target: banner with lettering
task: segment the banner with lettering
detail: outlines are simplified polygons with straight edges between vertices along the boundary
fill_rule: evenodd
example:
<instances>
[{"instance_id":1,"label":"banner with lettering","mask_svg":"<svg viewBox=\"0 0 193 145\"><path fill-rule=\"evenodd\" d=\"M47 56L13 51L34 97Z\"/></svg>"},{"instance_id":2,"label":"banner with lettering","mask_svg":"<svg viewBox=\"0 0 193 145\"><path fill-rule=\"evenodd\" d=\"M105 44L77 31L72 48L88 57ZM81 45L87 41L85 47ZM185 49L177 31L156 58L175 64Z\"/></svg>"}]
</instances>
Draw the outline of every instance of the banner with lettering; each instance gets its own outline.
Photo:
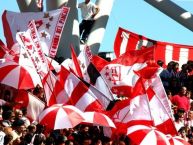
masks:
<instances>
[{"instance_id":1,"label":"banner with lettering","mask_svg":"<svg viewBox=\"0 0 193 145\"><path fill-rule=\"evenodd\" d=\"M45 12L27 12L19 13L8 11L4 11L3 15L2 16L3 23L4 33L7 43L8 48L12 48L10 47L16 42L16 38L15 37L17 32L19 32L26 31L29 23L31 20L35 20L36 27L39 34L41 43L43 50L43 51L46 55L51 57L54 58L57 52L58 47L62 32L67 19L68 14L70 9L67 7L62 7L61 9Z\"/></svg>"},{"instance_id":2,"label":"banner with lettering","mask_svg":"<svg viewBox=\"0 0 193 145\"><path fill-rule=\"evenodd\" d=\"M31 59L34 66L39 75L43 78L48 72L48 65L47 60L42 50L41 44L40 43L39 36L37 31L36 26L34 21L31 21L28 26L29 29L25 32L19 32L16 34L16 38L18 42L21 46L21 49L25 49L30 59Z\"/></svg>"}]
</instances>

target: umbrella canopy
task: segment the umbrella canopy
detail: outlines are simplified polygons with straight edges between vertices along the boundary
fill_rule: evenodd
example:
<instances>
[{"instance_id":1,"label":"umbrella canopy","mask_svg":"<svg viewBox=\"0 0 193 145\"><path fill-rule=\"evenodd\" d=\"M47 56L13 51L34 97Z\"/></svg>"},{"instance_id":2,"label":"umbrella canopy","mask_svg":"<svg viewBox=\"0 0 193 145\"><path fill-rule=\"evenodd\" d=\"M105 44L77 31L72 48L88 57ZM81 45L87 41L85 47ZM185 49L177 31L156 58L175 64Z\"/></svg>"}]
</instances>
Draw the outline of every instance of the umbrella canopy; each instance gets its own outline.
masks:
<instances>
[{"instance_id":1,"label":"umbrella canopy","mask_svg":"<svg viewBox=\"0 0 193 145\"><path fill-rule=\"evenodd\" d=\"M176 136L172 137L171 135L167 135L167 137L171 145L190 145L190 143L189 143L179 136Z\"/></svg>"},{"instance_id":2,"label":"umbrella canopy","mask_svg":"<svg viewBox=\"0 0 193 145\"><path fill-rule=\"evenodd\" d=\"M7 62L0 64L0 73L1 71L0 79L0 83L13 87L17 89L29 89L34 88L38 83L41 87L42 85L41 80L39 76L35 70L36 69L34 69L30 67L25 66L25 67L20 65L17 63L9 61L10 62Z\"/></svg>"},{"instance_id":3,"label":"umbrella canopy","mask_svg":"<svg viewBox=\"0 0 193 145\"><path fill-rule=\"evenodd\" d=\"M157 130L153 127L142 125L134 125L128 128L127 129L127 134L128 136L134 144L141 145L170 145L170 144L166 136L167 135L165 135L161 132Z\"/></svg>"},{"instance_id":4,"label":"umbrella canopy","mask_svg":"<svg viewBox=\"0 0 193 145\"><path fill-rule=\"evenodd\" d=\"M82 111L75 107L71 105L55 104L50 107L46 108L39 116L39 120L38 118L39 123L44 125L51 129L57 130L56 129L72 128L79 124L80 123L85 120L84 117L84 113Z\"/></svg>"},{"instance_id":5,"label":"umbrella canopy","mask_svg":"<svg viewBox=\"0 0 193 145\"><path fill-rule=\"evenodd\" d=\"M98 112L86 112L84 113L85 119L84 123L85 122L88 123L92 123L92 124L101 126L110 127L116 128L114 123L113 122L109 117L102 113Z\"/></svg>"}]
</instances>

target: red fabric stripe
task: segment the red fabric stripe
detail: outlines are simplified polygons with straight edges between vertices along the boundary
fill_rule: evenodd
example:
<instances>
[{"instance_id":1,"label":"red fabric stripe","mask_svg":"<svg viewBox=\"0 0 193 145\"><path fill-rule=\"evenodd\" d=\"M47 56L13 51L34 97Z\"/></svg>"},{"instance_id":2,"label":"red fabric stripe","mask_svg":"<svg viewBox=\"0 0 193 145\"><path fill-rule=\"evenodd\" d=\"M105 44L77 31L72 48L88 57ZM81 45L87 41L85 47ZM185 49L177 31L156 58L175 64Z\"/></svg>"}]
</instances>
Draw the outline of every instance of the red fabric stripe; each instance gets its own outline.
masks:
<instances>
[{"instance_id":1,"label":"red fabric stripe","mask_svg":"<svg viewBox=\"0 0 193 145\"><path fill-rule=\"evenodd\" d=\"M67 79L67 78L70 74L70 73L65 67L61 66L61 69L59 73L60 79L60 81L63 88L65 83Z\"/></svg>"},{"instance_id":2,"label":"red fabric stripe","mask_svg":"<svg viewBox=\"0 0 193 145\"><path fill-rule=\"evenodd\" d=\"M193 47L189 49L189 53L188 60L193 60Z\"/></svg>"},{"instance_id":3,"label":"red fabric stripe","mask_svg":"<svg viewBox=\"0 0 193 145\"><path fill-rule=\"evenodd\" d=\"M56 117L58 112L59 108L57 108L47 113L44 118L40 121L40 124L42 124L46 126L46 127L50 129L54 129Z\"/></svg>"},{"instance_id":4,"label":"red fabric stripe","mask_svg":"<svg viewBox=\"0 0 193 145\"><path fill-rule=\"evenodd\" d=\"M95 123L96 120L96 124L98 121L100 123L101 121L103 125L109 126L109 124L105 117L101 114L99 113L94 113L94 119L93 119Z\"/></svg>"},{"instance_id":5,"label":"red fabric stripe","mask_svg":"<svg viewBox=\"0 0 193 145\"><path fill-rule=\"evenodd\" d=\"M109 64L109 62L102 58L98 56L94 55L92 58L92 62L95 66L99 72L108 64Z\"/></svg>"},{"instance_id":6,"label":"red fabric stripe","mask_svg":"<svg viewBox=\"0 0 193 145\"><path fill-rule=\"evenodd\" d=\"M148 134L150 131L149 129L140 129L142 130L138 130L128 135L128 136L132 141L134 143L137 145L141 145L140 144L143 140Z\"/></svg>"},{"instance_id":7,"label":"red fabric stripe","mask_svg":"<svg viewBox=\"0 0 193 145\"><path fill-rule=\"evenodd\" d=\"M152 101L150 100L154 97L155 93L154 90L150 87L146 90L146 92L148 96L149 101Z\"/></svg>"},{"instance_id":8,"label":"red fabric stripe","mask_svg":"<svg viewBox=\"0 0 193 145\"><path fill-rule=\"evenodd\" d=\"M163 123L156 126L157 129L165 134L177 135L177 131L172 120L170 119L166 120L168 121L163 122Z\"/></svg>"},{"instance_id":9,"label":"red fabric stripe","mask_svg":"<svg viewBox=\"0 0 193 145\"><path fill-rule=\"evenodd\" d=\"M21 89L21 88L23 89L27 88L25 89L34 88L35 87L33 83L33 81L28 71L21 67L20 68L20 72L19 77L18 88Z\"/></svg>"},{"instance_id":10,"label":"red fabric stripe","mask_svg":"<svg viewBox=\"0 0 193 145\"><path fill-rule=\"evenodd\" d=\"M133 91L133 87L129 86L115 86L111 88L111 91L116 94L121 96L130 97L130 96Z\"/></svg>"},{"instance_id":11,"label":"red fabric stripe","mask_svg":"<svg viewBox=\"0 0 193 145\"><path fill-rule=\"evenodd\" d=\"M103 112L104 109L103 108L100 103L96 100L97 101L95 101L88 105L84 111L90 111Z\"/></svg>"},{"instance_id":12,"label":"red fabric stripe","mask_svg":"<svg viewBox=\"0 0 193 145\"><path fill-rule=\"evenodd\" d=\"M17 95L14 99L14 101L18 103L15 107L19 109L19 108L26 107L26 109L29 103L29 99L28 92L24 90L19 90L18 94Z\"/></svg>"},{"instance_id":13,"label":"red fabric stripe","mask_svg":"<svg viewBox=\"0 0 193 145\"><path fill-rule=\"evenodd\" d=\"M6 16L7 12L6 9L3 13L2 18L2 22L4 30L4 33L6 40L8 48L10 49L14 43L14 41L12 35L11 29L7 19Z\"/></svg>"},{"instance_id":14,"label":"red fabric stripe","mask_svg":"<svg viewBox=\"0 0 193 145\"><path fill-rule=\"evenodd\" d=\"M154 55L154 49L152 48L148 48L150 49L134 50L128 51L128 52L122 55L118 58L113 60L113 61L110 62L110 64L115 64L113 63L118 64L116 63L127 66L131 66L136 63L143 63L147 61L148 60L153 59Z\"/></svg>"},{"instance_id":15,"label":"red fabric stripe","mask_svg":"<svg viewBox=\"0 0 193 145\"><path fill-rule=\"evenodd\" d=\"M173 46L173 54L172 59L175 61L179 61L180 51L180 46L178 47Z\"/></svg>"},{"instance_id":16,"label":"red fabric stripe","mask_svg":"<svg viewBox=\"0 0 193 145\"><path fill-rule=\"evenodd\" d=\"M158 145L168 145L166 141L161 135L159 135L161 134L156 131L154 131L156 136L157 144Z\"/></svg>"},{"instance_id":17,"label":"red fabric stripe","mask_svg":"<svg viewBox=\"0 0 193 145\"><path fill-rule=\"evenodd\" d=\"M75 52L73 46L71 46L71 56L76 70L77 74L76 75L81 78L83 78L82 72L80 66Z\"/></svg>"},{"instance_id":18,"label":"red fabric stripe","mask_svg":"<svg viewBox=\"0 0 193 145\"><path fill-rule=\"evenodd\" d=\"M155 61L159 60L163 60L161 61L165 62L165 55L166 45L162 44L161 42L157 42L157 44L155 48L155 57L154 55Z\"/></svg>"},{"instance_id":19,"label":"red fabric stripe","mask_svg":"<svg viewBox=\"0 0 193 145\"><path fill-rule=\"evenodd\" d=\"M86 86L80 81L76 87L74 89L71 95L67 104L70 104L75 105L84 94L88 91L88 87Z\"/></svg>"},{"instance_id":20,"label":"red fabric stripe","mask_svg":"<svg viewBox=\"0 0 193 145\"><path fill-rule=\"evenodd\" d=\"M122 38L121 36L123 29L119 27L119 28L116 35L114 42L114 52L116 57L119 57L120 53L120 49Z\"/></svg>"},{"instance_id":21,"label":"red fabric stripe","mask_svg":"<svg viewBox=\"0 0 193 145\"><path fill-rule=\"evenodd\" d=\"M17 67L19 66L15 65L6 65L8 66L1 67L0 70L1 74L0 77L0 81L1 81L8 75L9 75L10 72Z\"/></svg>"},{"instance_id":22,"label":"red fabric stripe","mask_svg":"<svg viewBox=\"0 0 193 145\"><path fill-rule=\"evenodd\" d=\"M135 50L136 50L136 47L139 40L139 36L136 34L130 32L129 35L130 33L129 38L127 45L126 51Z\"/></svg>"}]
</instances>

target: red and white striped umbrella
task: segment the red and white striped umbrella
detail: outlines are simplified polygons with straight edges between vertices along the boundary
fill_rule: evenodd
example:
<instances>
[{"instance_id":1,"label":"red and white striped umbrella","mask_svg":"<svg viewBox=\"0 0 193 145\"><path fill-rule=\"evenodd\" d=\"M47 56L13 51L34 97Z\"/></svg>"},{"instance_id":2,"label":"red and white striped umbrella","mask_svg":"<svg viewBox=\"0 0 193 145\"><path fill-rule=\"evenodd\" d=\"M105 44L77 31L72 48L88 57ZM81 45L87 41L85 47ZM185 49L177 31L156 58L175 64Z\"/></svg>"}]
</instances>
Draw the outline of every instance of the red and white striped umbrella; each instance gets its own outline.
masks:
<instances>
[{"instance_id":1,"label":"red and white striped umbrella","mask_svg":"<svg viewBox=\"0 0 193 145\"><path fill-rule=\"evenodd\" d=\"M92 124L101 126L110 127L116 128L115 125L111 119L106 115L102 113L98 112L86 112L84 113L85 119L84 123L85 122L88 123L92 123Z\"/></svg>"},{"instance_id":2,"label":"red and white striped umbrella","mask_svg":"<svg viewBox=\"0 0 193 145\"><path fill-rule=\"evenodd\" d=\"M171 145L190 145L190 143L189 143L179 136L175 136L173 137L170 135L166 135Z\"/></svg>"},{"instance_id":3,"label":"red and white striped umbrella","mask_svg":"<svg viewBox=\"0 0 193 145\"><path fill-rule=\"evenodd\" d=\"M128 128L127 129L127 134L128 136L134 144L141 145L170 145L170 144L166 136L166 135L161 132L157 130L153 127L142 125L134 125Z\"/></svg>"},{"instance_id":4,"label":"red and white striped umbrella","mask_svg":"<svg viewBox=\"0 0 193 145\"><path fill-rule=\"evenodd\" d=\"M50 107L46 108L39 116L39 123L44 125L49 128L52 129L56 130L57 129L72 128L79 124L80 123L85 120L83 112L77 108L71 105L55 104Z\"/></svg>"},{"instance_id":5,"label":"red and white striped umbrella","mask_svg":"<svg viewBox=\"0 0 193 145\"><path fill-rule=\"evenodd\" d=\"M35 69L25 66L25 67L20 65L17 63L9 61L10 62L7 62L0 64L0 73L1 71L0 79L0 83L13 87L17 89L29 89L34 88L38 83L41 87L42 85L41 80L39 76L35 70Z\"/></svg>"}]
</instances>

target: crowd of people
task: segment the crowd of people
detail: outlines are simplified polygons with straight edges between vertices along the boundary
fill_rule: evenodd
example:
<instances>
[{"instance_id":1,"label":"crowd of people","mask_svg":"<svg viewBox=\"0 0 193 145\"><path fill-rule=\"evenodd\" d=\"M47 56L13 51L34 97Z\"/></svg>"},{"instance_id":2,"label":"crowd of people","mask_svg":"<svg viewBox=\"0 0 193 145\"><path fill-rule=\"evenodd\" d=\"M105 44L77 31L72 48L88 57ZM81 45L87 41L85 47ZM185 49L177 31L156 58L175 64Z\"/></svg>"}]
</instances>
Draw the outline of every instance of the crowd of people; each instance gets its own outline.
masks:
<instances>
[{"instance_id":1,"label":"crowd of people","mask_svg":"<svg viewBox=\"0 0 193 145\"><path fill-rule=\"evenodd\" d=\"M171 106L173 112L174 118L173 118L176 129L181 137L193 144L193 98L192 94L193 88L193 73L192 75L193 69L193 61L189 61L185 64L183 64L180 69L179 67L179 63L174 61L172 61L168 63L166 68L161 71L160 76ZM162 68L164 63L161 61L157 62Z\"/></svg>"},{"instance_id":2,"label":"crowd of people","mask_svg":"<svg viewBox=\"0 0 193 145\"><path fill-rule=\"evenodd\" d=\"M0 107L0 144L9 145L29 145L27 144L41 145L45 144L46 145L108 145L112 144L119 145L130 145L130 140L128 136L124 135L119 138L115 140L105 136L103 133L103 128L100 126L94 126L90 124L80 124L74 128L57 130L51 130L40 124L37 121L31 120L26 116L27 108L18 108L16 107L18 103L14 101L14 96L17 96L18 90L2 84L0 84L0 100L1 98ZM157 62L161 69L160 76L173 112L173 118L175 127L179 134L177 134L187 141L193 144L193 103L192 90L193 76L191 73L193 69L193 61L188 61L188 64L183 64L181 69L179 69L179 64L173 61L169 62L166 68L163 67L163 62L159 61ZM40 100L45 101L44 93L41 87L37 86L36 88L29 90L32 94L40 99Z\"/></svg>"},{"instance_id":3,"label":"crowd of people","mask_svg":"<svg viewBox=\"0 0 193 145\"><path fill-rule=\"evenodd\" d=\"M14 97L18 95L18 90L12 88L6 85L0 84L0 145L130 145L130 141L129 136L123 135L118 138L114 139L107 137L104 135L102 126L94 126L90 124L79 124L74 128L54 130L47 128L44 125L40 124L35 120L31 120L26 116L27 108L17 108L18 102L14 102ZM179 63L172 61L168 63L166 68L163 67L164 62L160 60L156 62L160 67L160 76L173 112L173 118L176 129L180 136L193 145L193 98L192 94L193 88L193 61L189 61L185 64L183 64L179 69ZM77 6L81 9L82 15L82 21L79 26L80 26L80 42L83 44L87 42L88 36L93 25L95 21L95 17L99 11L99 7L94 4L89 1L91 0L86 0ZM45 98L43 89L39 86L36 86L36 88L29 90L32 94L44 102L45 102Z\"/></svg>"}]
</instances>

